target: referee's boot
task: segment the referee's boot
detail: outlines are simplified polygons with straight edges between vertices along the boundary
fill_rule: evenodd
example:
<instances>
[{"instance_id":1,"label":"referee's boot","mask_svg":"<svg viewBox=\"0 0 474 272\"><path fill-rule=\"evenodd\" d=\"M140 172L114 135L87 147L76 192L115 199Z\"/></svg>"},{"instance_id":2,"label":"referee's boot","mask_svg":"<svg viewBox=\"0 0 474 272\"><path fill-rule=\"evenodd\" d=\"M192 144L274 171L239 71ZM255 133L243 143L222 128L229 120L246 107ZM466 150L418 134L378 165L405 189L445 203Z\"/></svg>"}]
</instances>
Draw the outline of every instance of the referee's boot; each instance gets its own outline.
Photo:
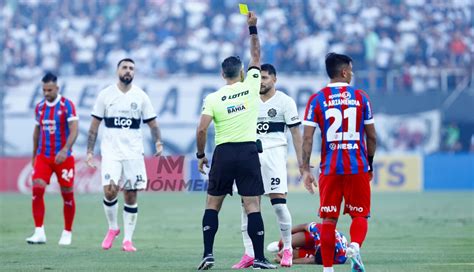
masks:
<instances>
[{"instance_id":1,"label":"referee's boot","mask_svg":"<svg viewBox=\"0 0 474 272\"><path fill-rule=\"evenodd\" d=\"M272 263L265 258L261 259L254 259L253 266L252 264L253 269L277 269L277 266L272 264Z\"/></svg>"},{"instance_id":2,"label":"referee's boot","mask_svg":"<svg viewBox=\"0 0 474 272\"><path fill-rule=\"evenodd\" d=\"M214 265L215 262L214 257L212 254L207 254L209 255L204 256L202 260L197 269L198 270L207 270L211 269Z\"/></svg>"},{"instance_id":3,"label":"referee's boot","mask_svg":"<svg viewBox=\"0 0 474 272\"><path fill-rule=\"evenodd\" d=\"M46 242L46 237L44 229L44 226L40 227L36 227L33 235L25 239L28 244L45 244Z\"/></svg>"}]
</instances>

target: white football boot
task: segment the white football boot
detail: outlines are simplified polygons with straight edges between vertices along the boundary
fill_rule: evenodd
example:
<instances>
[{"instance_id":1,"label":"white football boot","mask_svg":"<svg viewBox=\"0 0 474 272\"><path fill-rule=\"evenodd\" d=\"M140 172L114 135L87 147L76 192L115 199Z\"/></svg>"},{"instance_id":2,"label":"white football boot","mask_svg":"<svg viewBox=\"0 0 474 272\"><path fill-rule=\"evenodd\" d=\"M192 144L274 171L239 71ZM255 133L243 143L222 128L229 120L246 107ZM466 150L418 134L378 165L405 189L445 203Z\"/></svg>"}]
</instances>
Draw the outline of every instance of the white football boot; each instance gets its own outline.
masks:
<instances>
[{"instance_id":1,"label":"white football boot","mask_svg":"<svg viewBox=\"0 0 474 272\"><path fill-rule=\"evenodd\" d=\"M32 244L45 244L46 242L46 237L44 229L44 226L40 227L36 227L33 235L27 238L26 241L27 243Z\"/></svg>"},{"instance_id":2,"label":"white football boot","mask_svg":"<svg viewBox=\"0 0 474 272\"><path fill-rule=\"evenodd\" d=\"M71 231L63 230L61 237L58 243L60 245L70 245L72 241L72 233Z\"/></svg>"},{"instance_id":3,"label":"white football boot","mask_svg":"<svg viewBox=\"0 0 474 272\"><path fill-rule=\"evenodd\" d=\"M355 243L352 243L347 247L346 252L346 257L350 258L351 262L351 271L354 272L365 272L365 268L361 258L359 245Z\"/></svg>"}]
</instances>

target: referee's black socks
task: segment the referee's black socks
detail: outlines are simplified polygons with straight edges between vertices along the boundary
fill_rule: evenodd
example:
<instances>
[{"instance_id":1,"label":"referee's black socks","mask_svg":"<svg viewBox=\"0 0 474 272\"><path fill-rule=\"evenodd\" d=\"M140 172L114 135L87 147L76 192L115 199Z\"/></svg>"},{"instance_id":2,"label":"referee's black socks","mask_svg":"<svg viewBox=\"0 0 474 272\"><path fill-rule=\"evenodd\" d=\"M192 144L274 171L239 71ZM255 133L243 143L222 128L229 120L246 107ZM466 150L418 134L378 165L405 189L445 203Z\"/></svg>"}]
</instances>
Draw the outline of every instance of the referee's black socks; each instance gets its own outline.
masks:
<instances>
[{"instance_id":1,"label":"referee's black socks","mask_svg":"<svg viewBox=\"0 0 474 272\"><path fill-rule=\"evenodd\" d=\"M256 212L248 214L248 227L247 231L249 236L252 241L253 247L254 249L255 259L262 260L264 257L264 225L262 217L260 212Z\"/></svg>"},{"instance_id":2,"label":"referee's black socks","mask_svg":"<svg viewBox=\"0 0 474 272\"><path fill-rule=\"evenodd\" d=\"M204 243L204 254L203 258L210 254L213 254L213 248L214 240L216 233L218 229L218 211L213 209L206 209L203 217L202 224L203 235Z\"/></svg>"}]
</instances>

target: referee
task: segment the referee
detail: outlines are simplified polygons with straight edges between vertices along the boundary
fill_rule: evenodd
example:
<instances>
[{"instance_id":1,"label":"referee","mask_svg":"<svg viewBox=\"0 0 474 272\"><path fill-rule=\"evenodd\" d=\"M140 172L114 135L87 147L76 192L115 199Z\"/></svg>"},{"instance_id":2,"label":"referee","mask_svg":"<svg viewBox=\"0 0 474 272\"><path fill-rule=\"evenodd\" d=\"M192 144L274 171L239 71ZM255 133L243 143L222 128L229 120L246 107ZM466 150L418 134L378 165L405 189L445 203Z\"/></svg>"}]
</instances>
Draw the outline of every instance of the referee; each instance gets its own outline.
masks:
<instances>
[{"instance_id":1,"label":"referee","mask_svg":"<svg viewBox=\"0 0 474 272\"><path fill-rule=\"evenodd\" d=\"M250 47L251 59L246 79L244 79L243 64L238 57L228 57L222 63L222 75L226 82L225 86L205 97L200 123L197 129L197 157L199 161L199 171L204 174L203 165L208 166L208 160L204 154L208 128L211 122L214 121L215 131L215 149L209 174L209 184L207 194L206 209L202 221L204 245L204 254L198 270L206 270L211 268L214 264L213 248L214 238L218 229L218 213L227 194L231 194L234 181L242 198L245 209L248 216L248 233L252 241L255 254L253 268L264 269L276 269L275 265L271 264L264 256L264 226L260 210L260 197L264 192L256 141L257 121L259 106L259 94L261 81L260 68L260 44L257 33L257 18L254 12L249 12L247 18L250 35Z\"/></svg>"}]
</instances>

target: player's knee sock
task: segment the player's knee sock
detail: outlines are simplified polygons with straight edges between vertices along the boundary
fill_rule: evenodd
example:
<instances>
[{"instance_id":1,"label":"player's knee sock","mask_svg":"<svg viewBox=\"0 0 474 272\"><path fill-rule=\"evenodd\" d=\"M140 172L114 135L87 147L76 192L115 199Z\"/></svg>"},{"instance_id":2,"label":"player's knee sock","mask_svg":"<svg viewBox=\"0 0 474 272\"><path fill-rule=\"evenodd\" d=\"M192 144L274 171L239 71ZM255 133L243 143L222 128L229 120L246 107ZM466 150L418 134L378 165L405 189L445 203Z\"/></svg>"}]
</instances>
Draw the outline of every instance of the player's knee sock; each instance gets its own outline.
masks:
<instances>
[{"instance_id":1,"label":"player's knee sock","mask_svg":"<svg viewBox=\"0 0 474 272\"><path fill-rule=\"evenodd\" d=\"M119 229L117 220L118 208L117 202L118 202L117 198L114 199L110 201L105 198L104 197L103 204L103 205L107 220L109 225L109 229L117 230Z\"/></svg>"},{"instance_id":2,"label":"player's knee sock","mask_svg":"<svg viewBox=\"0 0 474 272\"><path fill-rule=\"evenodd\" d=\"M321 253L323 265L325 267L331 267L333 266L335 247L335 234L336 224L335 222L327 221L323 221L321 232Z\"/></svg>"},{"instance_id":3,"label":"player's knee sock","mask_svg":"<svg viewBox=\"0 0 474 272\"><path fill-rule=\"evenodd\" d=\"M360 247L361 246L365 239L368 231L368 221L366 217L354 217L351 224L350 229L351 242L353 242L358 243Z\"/></svg>"},{"instance_id":4,"label":"player's knee sock","mask_svg":"<svg viewBox=\"0 0 474 272\"><path fill-rule=\"evenodd\" d=\"M39 186L33 186L32 191L32 211L35 224L35 227L42 227L43 225L44 220L45 208L44 199L45 187Z\"/></svg>"},{"instance_id":5,"label":"player's knee sock","mask_svg":"<svg viewBox=\"0 0 474 272\"><path fill-rule=\"evenodd\" d=\"M262 217L260 212L254 212L249 214L248 215L248 229L247 227L248 234L252 242L254 253L256 259L263 259L264 257L264 225Z\"/></svg>"},{"instance_id":6,"label":"player's knee sock","mask_svg":"<svg viewBox=\"0 0 474 272\"><path fill-rule=\"evenodd\" d=\"M72 227L75 214L75 205L74 192L62 192L63 201L63 205L64 225L64 229L68 231L72 231Z\"/></svg>"},{"instance_id":7,"label":"player's knee sock","mask_svg":"<svg viewBox=\"0 0 474 272\"><path fill-rule=\"evenodd\" d=\"M276 198L271 200L274 209L276 214L280 229L281 236L283 243L283 249L292 249L292 235L291 231L292 225L292 219L286 203L286 199L282 198Z\"/></svg>"},{"instance_id":8,"label":"player's knee sock","mask_svg":"<svg viewBox=\"0 0 474 272\"><path fill-rule=\"evenodd\" d=\"M204 246L204 257L210 254L213 254L213 249L214 239L218 229L218 211L213 209L206 209L203 218L202 222Z\"/></svg>"},{"instance_id":9,"label":"player's knee sock","mask_svg":"<svg viewBox=\"0 0 474 272\"><path fill-rule=\"evenodd\" d=\"M245 254L251 257L254 257L254 253L253 248L252 241L249 236L247 231L248 225L248 219L247 214L244 207L242 205L241 220L241 230L243 239L243 243L245 248Z\"/></svg>"},{"instance_id":10,"label":"player's knee sock","mask_svg":"<svg viewBox=\"0 0 474 272\"><path fill-rule=\"evenodd\" d=\"M136 204L131 205L125 204L124 205L123 217L124 229L124 237L123 241L132 241L132 239L136 224L137 220L138 212L138 205Z\"/></svg>"}]
</instances>

